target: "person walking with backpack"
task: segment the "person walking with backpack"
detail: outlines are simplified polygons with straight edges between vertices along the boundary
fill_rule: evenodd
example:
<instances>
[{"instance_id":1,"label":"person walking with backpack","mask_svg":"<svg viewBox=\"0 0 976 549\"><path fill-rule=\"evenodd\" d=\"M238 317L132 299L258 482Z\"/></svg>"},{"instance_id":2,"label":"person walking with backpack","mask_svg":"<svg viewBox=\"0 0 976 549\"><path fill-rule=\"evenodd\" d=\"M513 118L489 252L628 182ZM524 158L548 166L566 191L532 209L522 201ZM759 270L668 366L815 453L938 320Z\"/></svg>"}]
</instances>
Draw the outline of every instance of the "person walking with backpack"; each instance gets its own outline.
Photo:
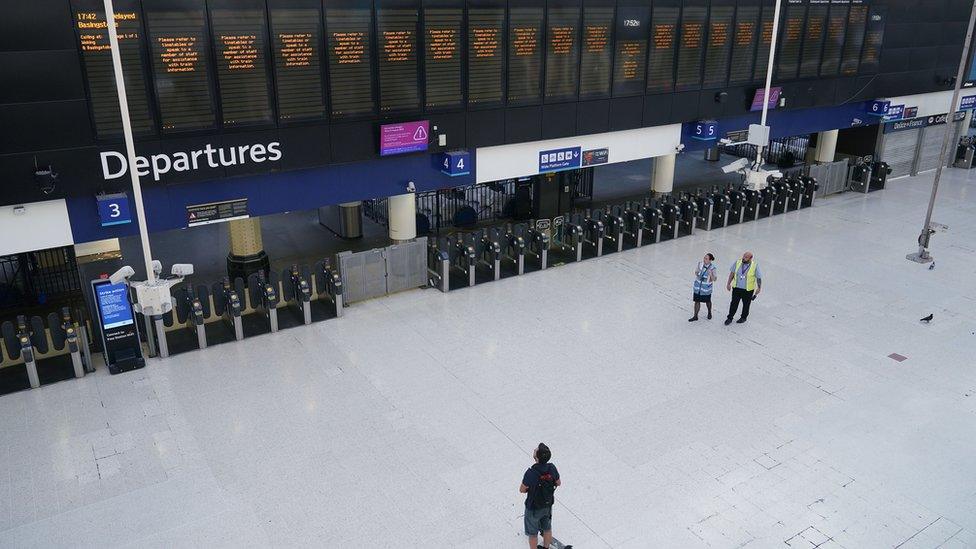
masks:
<instances>
[{"instance_id":1,"label":"person walking with backpack","mask_svg":"<svg viewBox=\"0 0 976 549\"><path fill-rule=\"evenodd\" d=\"M519 489L520 493L526 493L524 523L524 529L528 539L530 549L549 549L552 543L552 529L551 522L555 488L561 485L559 473L555 465L550 463L551 451L545 444L540 443L533 453L535 463L525 472ZM543 539L543 544L538 546L538 536L541 532Z\"/></svg>"}]
</instances>

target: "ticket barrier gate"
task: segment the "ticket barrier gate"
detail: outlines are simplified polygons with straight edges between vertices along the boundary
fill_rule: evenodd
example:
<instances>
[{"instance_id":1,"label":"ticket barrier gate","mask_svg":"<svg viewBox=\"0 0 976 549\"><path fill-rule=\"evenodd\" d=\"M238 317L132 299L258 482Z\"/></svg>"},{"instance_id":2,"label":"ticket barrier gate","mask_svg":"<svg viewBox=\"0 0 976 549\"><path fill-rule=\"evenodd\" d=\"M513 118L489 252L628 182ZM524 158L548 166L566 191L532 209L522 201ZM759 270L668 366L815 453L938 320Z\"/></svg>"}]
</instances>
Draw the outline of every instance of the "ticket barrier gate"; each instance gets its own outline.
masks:
<instances>
[{"instance_id":1,"label":"ticket barrier gate","mask_svg":"<svg viewBox=\"0 0 976 549\"><path fill-rule=\"evenodd\" d=\"M775 190L768 186L758 191L758 213L756 219L772 217L775 205Z\"/></svg>"},{"instance_id":2,"label":"ticket barrier gate","mask_svg":"<svg viewBox=\"0 0 976 549\"><path fill-rule=\"evenodd\" d=\"M16 317L16 323L6 321L0 328L9 357L13 360L22 360L26 369L28 386L33 389L40 388L41 382L38 365L39 356L49 353L48 333L41 318L36 316L29 319L23 315ZM55 312L49 315L51 342L56 350L63 350L68 344L74 377L84 377L85 371L82 355L82 345L76 327L71 321L70 314L65 312L68 320L62 321ZM64 327L70 328L70 334Z\"/></svg>"},{"instance_id":3,"label":"ticket barrier gate","mask_svg":"<svg viewBox=\"0 0 976 549\"><path fill-rule=\"evenodd\" d=\"M48 327L54 349L60 351L67 347L70 358L75 379L83 377L87 371L95 371L91 366L90 356L88 351L87 337L83 328L73 319L69 307L63 307L60 316L53 312L48 315Z\"/></svg>"},{"instance_id":4,"label":"ticket barrier gate","mask_svg":"<svg viewBox=\"0 0 976 549\"><path fill-rule=\"evenodd\" d=\"M745 221L749 203L749 198L744 190L739 189L729 186L724 193L728 200L728 216L726 226L741 223Z\"/></svg>"},{"instance_id":5,"label":"ticket barrier gate","mask_svg":"<svg viewBox=\"0 0 976 549\"><path fill-rule=\"evenodd\" d=\"M816 198L816 194L819 189L819 184L815 178L808 176L804 176L800 178L801 187L801 194L799 208L805 208L812 207Z\"/></svg>"},{"instance_id":6,"label":"ticket barrier gate","mask_svg":"<svg viewBox=\"0 0 976 549\"><path fill-rule=\"evenodd\" d=\"M768 182L768 187L773 195L773 208L770 215L780 214L787 212L792 192L792 188L785 178L779 178Z\"/></svg>"},{"instance_id":7,"label":"ticket barrier gate","mask_svg":"<svg viewBox=\"0 0 976 549\"><path fill-rule=\"evenodd\" d=\"M293 264L290 268L284 269L281 276L282 286L282 297L288 307L296 306L301 313L302 323L308 326L312 321L312 295L313 291L311 274L308 266Z\"/></svg>"},{"instance_id":8,"label":"ticket barrier gate","mask_svg":"<svg viewBox=\"0 0 976 549\"><path fill-rule=\"evenodd\" d=\"M206 320L211 314L210 290L203 284L195 288L190 284L186 285L177 289L173 294L173 309L163 315L163 325L168 328L174 326L174 321L180 325L189 325L193 327L193 331L198 349L205 349L208 345L208 337L206 331ZM163 330L162 332L157 331L156 337L160 339L166 338L168 354L174 354L191 349L192 343L188 344L182 341L176 332Z\"/></svg>"},{"instance_id":9,"label":"ticket barrier gate","mask_svg":"<svg viewBox=\"0 0 976 549\"><path fill-rule=\"evenodd\" d=\"M785 183L789 189L789 193L786 207L788 211L798 211L801 205L803 192L803 184L800 176L794 176L785 179Z\"/></svg>"},{"instance_id":10,"label":"ticket barrier gate","mask_svg":"<svg viewBox=\"0 0 976 549\"><path fill-rule=\"evenodd\" d=\"M662 237L663 214L660 208L657 207L654 202L649 199L644 199L643 203L631 202L628 209L639 212L643 216L644 224L644 231L648 236L647 240L652 244L660 242Z\"/></svg>"},{"instance_id":11,"label":"ticket barrier gate","mask_svg":"<svg viewBox=\"0 0 976 549\"><path fill-rule=\"evenodd\" d=\"M623 219L623 229L620 241L622 245L625 238L630 238L636 248L640 248L643 244L643 239L645 227L645 219L642 212L630 202L623 205L616 205L611 208L611 215Z\"/></svg>"},{"instance_id":12,"label":"ticket barrier gate","mask_svg":"<svg viewBox=\"0 0 976 549\"><path fill-rule=\"evenodd\" d=\"M681 218L678 206L668 200L663 199L652 202L661 211L662 217L662 222L661 241L666 241L678 238L680 229Z\"/></svg>"},{"instance_id":13,"label":"ticket barrier gate","mask_svg":"<svg viewBox=\"0 0 976 549\"><path fill-rule=\"evenodd\" d=\"M475 248L477 255L477 264L487 267L492 279L496 281L500 279L501 271L502 243L502 234L500 230L483 229L465 235L467 245Z\"/></svg>"},{"instance_id":14,"label":"ticket barrier gate","mask_svg":"<svg viewBox=\"0 0 976 549\"><path fill-rule=\"evenodd\" d=\"M267 319L270 332L274 333L278 331L278 316L277 306L280 300L278 278L273 272L269 281L262 270L256 273L252 273L248 278L248 294L250 308L256 310L259 314Z\"/></svg>"},{"instance_id":15,"label":"ticket barrier gate","mask_svg":"<svg viewBox=\"0 0 976 549\"><path fill-rule=\"evenodd\" d=\"M235 279L233 285L228 277L224 277L222 282L213 284L212 290L214 311L218 316L223 317L224 321L232 327L236 342L244 339L242 316L245 308L244 300L245 290L243 280L239 278Z\"/></svg>"},{"instance_id":16,"label":"ticket barrier gate","mask_svg":"<svg viewBox=\"0 0 976 549\"><path fill-rule=\"evenodd\" d=\"M587 245L592 248L596 257L601 257L603 253L603 244L606 228L602 220L602 216L595 218L591 217L591 212L587 210L586 214L572 214L573 223L583 227L583 240L584 249Z\"/></svg>"},{"instance_id":17,"label":"ticket barrier gate","mask_svg":"<svg viewBox=\"0 0 976 549\"><path fill-rule=\"evenodd\" d=\"M616 246L616 251L620 253L623 249L624 239L624 235L626 231L625 222L619 205L615 209L608 206L598 214L602 217L602 220L606 230L604 238Z\"/></svg>"},{"instance_id":18,"label":"ticket barrier gate","mask_svg":"<svg viewBox=\"0 0 976 549\"><path fill-rule=\"evenodd\" d=\"M428 246L428 283L431 287L435 287L446 294L450 289L450 273L451 265L450 254L446 247L446 239L439 239L430 238Z\"/></svg>"},{"instance_id":19,"label":"ticket barrier gate","mask_svg":"<svg viewBox=\"0 0 976 549\"><path fill-rule=\"evenodd\" d=\"M974 166L974 159L976 159L976 139L972 136L962 136L959 140L956 150L954 161L952 165L953 167L965 169L972 169Z\"/></svg>"},{"instance_id":20,"label":"ticket barrier gate","mask_svg":"<svg viewBox=\"0 0 976 549\"><path fill-rule=\"evenodd\" d=\"M582 252L584 235L584 231L579 214L566 215L562 223L556 228L555 235L554 244L557 249L562 252L567 252L571 254L573 259L577 262L582 261Z\"/></svg>"},{"instance_id":21,"label":"ticket barrier gate","mask_svg":"<svg viewBox=\"0 0 976 549\"><path fill-rule=\"evenodd\" d=\"M715 202L711 195L706 195L699 189L695 195L690 195L685 197L694 203L697 211L695 217L696 228L700 228L709 232L713 227L713 220L715 209Z\"/></svg>"},{"instance_id":22,"label":"ticket barrier gate","mask_svg":"<svg viewBox=\"0 0 976 549\"><path fill-rule=\"evenodd\" d=\"M525 236L516 233L510 224L504 229L503 242L503 252L500 258L505 262L510 262L515 267L515 271L518 276L524 274L525 259L526 241Z\"/></svg>"},{"instance_id":23,"label":"ticket barrier gate","mask_svg":"<svg viewBox=\"0 0 976 549\"><path fill-rule=\"evenodd\" d=\"M337 270L333 267L328 259L324 259L315 265L315 291L318 295L318 303L323 303L326 301L330 301L334 307L336 317L340 317L343 315L344 303L343 285L341 276ZM313 316L317 308L312 307Z\"/></svg>"},{"instance_id":24,"label":"ticket barrier gate","mask_svg":"<svg viewBox=\"0 0 976 549\"><path fill-rule=\"evenodd\" d=\"M679 213L678 236L693 235L696 227L698 215L698 206L689 196L682 196L677 203Z\"/></svg>"},{"instance_id":25,"label":"ticket barrier gate","mask_svg":"<svg viewBox=\"0 0 976 549\"><path fill-rule=\"evenodd\" d=\"M550 246L550 237L545 231L538 229L534 220L528 225L520 224L524 228L520 230L524 233L527 244L525 253L535 258L539 262L540 270L546 269L548 265L548 254Z\"/></svg>"},{"instance_id":26,"label":"ticket barrier gate","mask_svg":"<svg viewBox=\"0 0 976 549\"><path fill-rule=\"evenodd\" d=\"M466 246L462 235L452 235L444 238L446 248L449 255L451 267L459 271L465 275L462 280L466 279L469 287L474 286L476 282L476 250L472 247Z\"/></svg>"},{"instance_id":27,"label":"ticket barrier gate","mask_svg":"<svg viewBox=\"0 0 976 549\"><path fill-rule=\"evenodd\" d=\"M728 194L720 191L714 187L708 195L712 202L712 211L711 222L708 229L723 228L729 224L729 220L731 208L731 202Z\"/></svg>"}]
</instances>

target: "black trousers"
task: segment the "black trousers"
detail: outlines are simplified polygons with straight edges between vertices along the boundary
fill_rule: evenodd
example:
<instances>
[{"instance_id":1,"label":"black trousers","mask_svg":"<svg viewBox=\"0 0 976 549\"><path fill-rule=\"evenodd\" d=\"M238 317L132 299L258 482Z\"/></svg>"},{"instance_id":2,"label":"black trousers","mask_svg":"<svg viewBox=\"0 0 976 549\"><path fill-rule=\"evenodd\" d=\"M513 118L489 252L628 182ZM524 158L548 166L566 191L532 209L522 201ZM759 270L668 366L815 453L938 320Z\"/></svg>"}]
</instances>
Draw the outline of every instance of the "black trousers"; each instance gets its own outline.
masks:
<instances>
[{"instance_id":1,"label":"black trousers","mask_svg":"<svg viewBox=\"0 0 976 549\"><path fill-rule=\"evenodd\" d=\"M738 309L740 301L742 302L742 311L741 318L745 319L749 316L750 307L753 297L754 292L739 288L733 288L731 301L727 318L732 320Z\"/></svg>"}]
</instances>

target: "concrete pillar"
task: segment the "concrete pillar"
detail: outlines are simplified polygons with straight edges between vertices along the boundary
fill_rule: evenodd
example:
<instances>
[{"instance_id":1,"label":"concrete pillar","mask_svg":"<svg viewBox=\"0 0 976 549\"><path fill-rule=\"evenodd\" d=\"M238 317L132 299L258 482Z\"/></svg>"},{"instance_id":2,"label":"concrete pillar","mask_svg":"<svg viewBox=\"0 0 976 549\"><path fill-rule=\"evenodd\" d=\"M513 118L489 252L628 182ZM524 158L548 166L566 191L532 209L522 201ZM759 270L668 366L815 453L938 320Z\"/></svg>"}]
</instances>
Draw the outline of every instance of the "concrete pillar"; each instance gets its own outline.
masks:
<instances>
[{"instance_id":1,"label":"concrete pillar","mask_svg":"<svg viewBox=\"0 0 976 549\"><path fill-rule=\"evenodd\" d=\"M676 154L670 154L653 158L652 177L652 191L655 196L670 194L673 188Z\"/></svg>"},{"instance_id":2,"label":"concrete pillar","mask_svg":"<svg viewBox=\"0 0 976 549\"><path fill-rule=\"evenodd\" d=\"M816 162L825 163L833 162L835 159L839 130L830 130L818 133L817 144L815 159Z\"/></svg>"},{"instance_id":3,"label":"concrete pillar","mask_svg":"<svg viewBox=\"0 0 976 549\"><path fill-rule=\"evenodd\" d=\"M245 280L251 274L263 270L266 276L270 274L270 262L266 253L263 249L263 241L261 233L261 226L259 217L228 221L228 225L230 241L230 252L227 258L227 268L228 274L232 279L239 277Z\"/></svg>"},{"instance_id":4,"label":"concrete pillar","mask_svg":"<svg viewBox=\"0 0 976 549\"><path fill-rule=\"evenodd\" d=\"M388 206L389 238L395 242L407 241L416 238L416 196L413 192L400 195L388 197Z\"/></svg>"}]
</instances>

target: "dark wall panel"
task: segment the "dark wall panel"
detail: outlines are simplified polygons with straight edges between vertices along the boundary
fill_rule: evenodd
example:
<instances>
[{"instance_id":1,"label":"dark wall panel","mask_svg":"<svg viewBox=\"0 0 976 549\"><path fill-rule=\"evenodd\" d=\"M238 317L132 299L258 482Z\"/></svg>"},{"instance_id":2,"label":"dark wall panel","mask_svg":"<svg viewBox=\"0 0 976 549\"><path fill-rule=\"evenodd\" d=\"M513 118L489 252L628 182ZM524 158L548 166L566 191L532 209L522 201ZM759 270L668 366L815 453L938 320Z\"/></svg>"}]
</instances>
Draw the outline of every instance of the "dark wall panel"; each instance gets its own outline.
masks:
<instances>
[{"instance_id":1,"label":"dark wall panel","mask_svg":"<svg viewBox=\"0 0 976 549\"><path fill-rule=\"evenodd\" d=\"M524 107L520 108L510 108L505 111L505 143L514 143L538 140L542 138L542 111L541 107Z\"/></svg>"},{"instance_id":2,"label":"dark wall panel","mask_svg":"<svg viewBox=\"0 0 976 549\"><path fill-rule=\"evenodd\" d=\"M698 119L699 97L699 92L686 92L684 93L674 94L671 116L671 122L679 122L692 121Z\"/></svg>"},{"instance_id":3,"label":"dark wall panel","mask_svg":"<svg viewBox=\"0 0 976 549\"><path fill-rule=\"evenodd\" d=\"M597 100L595 101L585 101L579 103L577 114L577 133L582 135L607 132L609 129L610 100Z\"/></svg>"},{"instance_id":4,"label":"dark wall panel","mask_svg":"<svg viewBox=\"0 0 976 549\"><path fill-rule=\"evenodd\" d=\"M77 52L73 50L47 50L45 51L13 52L0 52L0 104L8 103L72 100L86 98Z\"/></svg>"},{"instance_id":5,"label":"dark wall panel","mask_svg":"<svg viewBox=\"0 0 976 549\"><path fill-rule=\"evenodd\" d=\"M643 107L643 126L650 127L667 124L671 122L671 118L673 94L660 94L660 95L646 96Z\"/></svg>"},{"instance_id":6,"label":"dark wall panel","mask_svg":"<svg viewBox=\"0 0 976 549\"><path fill-rule=\"evenodd\" d=\"M577 103L562 103L560 104L551 104L543 106L542 123L542 134L543 139L547 139L565 137L576 135L577 125Z\"/></svg>"},{"instance_id":7,"label":"dark wall panel","mask_svg":"<svg viewBox=\"0 0 976 549\"><path fill-rule=\"evenodd\" d=\"M643 96L637 96L635 97L616 98L611 100L610 113L610 127L611 131L615 131L638 128L641 127L641 120L643 109Z\"/></svg>"},{"instance_id":8,"label":"dark wall panel","mask_svg":"<svg viewBox=\"0 0 976 549\"><path fill-rule=\"evenodd\" d=\"M335 162L346 162L367 160L378 156L379 143L378 138L378 130L373 122L352 122L332 125L332 157Z\"/></svg>"},{"instance_id":9,"label":"dark wall panel","mask_svg":"<svg viewBox=\"0 0 976 549\"><path fill-rule=\"evenodd\" d=\"M278 140L281 144L282 150L288 152L281 157L281 170L308 168L322 165L331 161L331 138L328 126L300 126L280 129L278 133Z\"/></svg>"},{"instance_id":10,"label":"dark wall panel","mask_svg":"<svg viewBox=\"0 0 976 549\"><path fill-rule=\"evenodd\" d=\"M0 105L0 119L2 126L0 133L0 154L17 152L86 146L91 144L93 137L90 124L87 103L81 100L35 103L20 103Z\"/></svg>"},{"instance_id":11,"label":"dark wall panel","mask_svg":"<svg viewBox=\"0 0 976 549\"><path fill-rule=\"evenodd\" d=\"M467 113L466 131L467 135L467 147L473 147L499 145L505 143L505 111L500 109L482 111L471 111Z\"/></svg>"},{"instance_id":12,"label":"dark wall panel","mask_svg":"<svg viewBox=\"0 0 976 549\"><path fill-rule=\"evenodd\" d=\"M3 11L0 20L0 51L75 50L74 30L68 2L64 0L6 0L2 3Z\"/></svg>"}]
</instances>

